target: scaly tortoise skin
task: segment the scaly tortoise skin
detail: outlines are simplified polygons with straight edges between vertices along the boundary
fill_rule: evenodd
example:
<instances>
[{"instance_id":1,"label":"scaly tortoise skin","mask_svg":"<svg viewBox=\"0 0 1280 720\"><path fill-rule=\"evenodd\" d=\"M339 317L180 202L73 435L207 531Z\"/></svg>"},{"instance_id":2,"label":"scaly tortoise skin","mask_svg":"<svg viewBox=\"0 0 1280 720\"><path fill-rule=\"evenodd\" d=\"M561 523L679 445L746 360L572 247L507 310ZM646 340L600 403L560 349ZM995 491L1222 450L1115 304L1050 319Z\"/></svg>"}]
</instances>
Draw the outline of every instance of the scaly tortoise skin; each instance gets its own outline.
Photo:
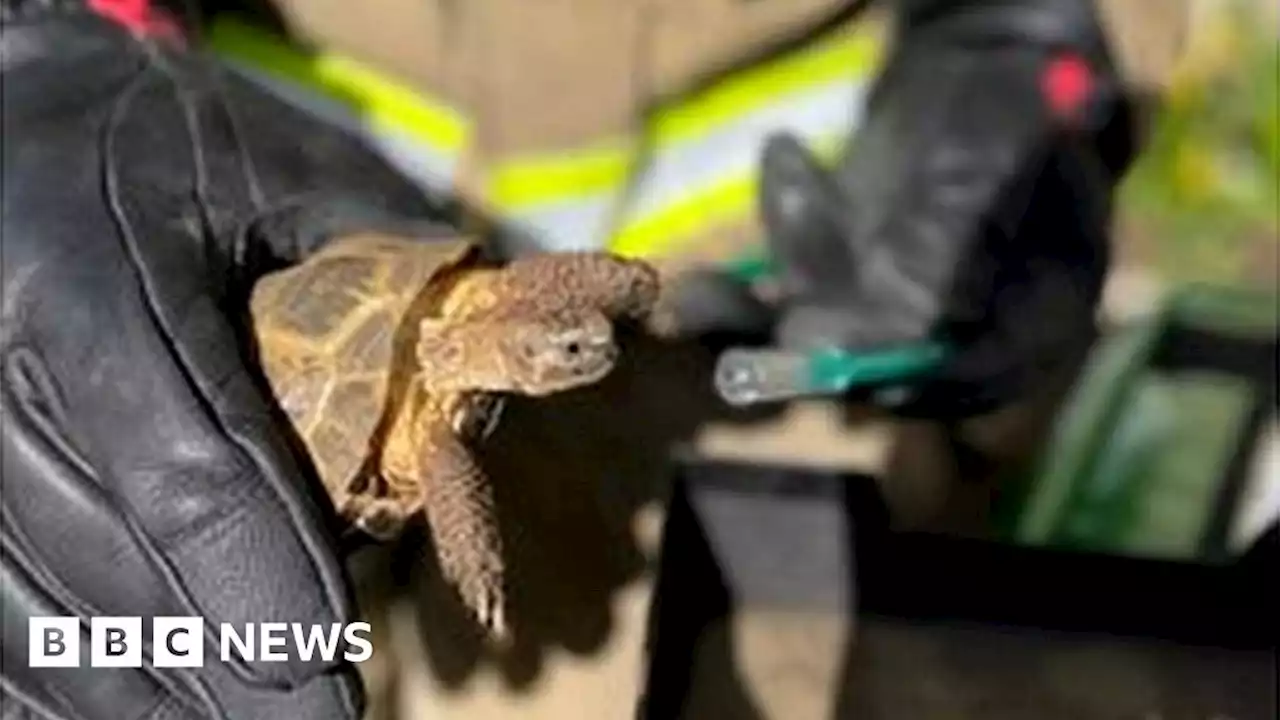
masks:
<instances>
[{"instance_id":1,"label":"scaly tortoise skin","mask_svg":"<svg viewBox=\"0 0 1280 720\"><path fill-rule=\"evenodd\" d=\"M612 325L616 320L647 320L659 295L658 274L648 265L603 253L560 253L529 256L500 266L482 261L478 246L464 239L414 240L364 234L333 242L303 263L262 278L254 287L249 305L261 364L269 386L305 447L340 516L370 535L385 540L395 536L412 516L424 512L443 573L492 638L507 638L502 550L494 512L492 487L472 451L495 427L506 394L542 396L598 382L614 368L618 353Z\"/></svg>"}]
</instances>

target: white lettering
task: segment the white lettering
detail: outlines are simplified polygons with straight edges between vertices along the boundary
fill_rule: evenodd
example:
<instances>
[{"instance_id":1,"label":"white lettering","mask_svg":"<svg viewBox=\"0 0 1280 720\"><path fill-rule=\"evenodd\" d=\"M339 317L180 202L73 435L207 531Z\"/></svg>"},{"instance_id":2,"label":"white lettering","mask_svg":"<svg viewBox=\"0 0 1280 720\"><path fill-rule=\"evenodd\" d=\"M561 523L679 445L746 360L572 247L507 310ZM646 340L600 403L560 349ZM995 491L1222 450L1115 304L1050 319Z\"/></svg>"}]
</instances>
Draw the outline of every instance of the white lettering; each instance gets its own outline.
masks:
<instances>
[{"instance_id":1,"label":"white lettering","mask_svg":"<svg viewBox=\"0 0 1280 720\"><path fill-rule=\"evenodd\" d=\"M237 654L240 661L288 662L289 657L290 633L301 660L310 661L318 655L323 662L334 662L341 648L343 660L355 663L367 661L373 654L371 625L365 622L325 624L276 623L247 623L239 629L229 622L219 625L219 654L222 662L232 662ZM152 662L156 668L196 668L205 666L205 620L198 617L157 617L152 620L151 637ZM90 667L142 667L143 617L96 617L89 620ZM79 638L85 634L77 617L31 617L28 626L28 661L30 667L79 667Z\"/></svg>"},{"instance_id":2,"label":"white lettering","mask_svg":"<svg viewBox=\"0 0 1280 720\"><path fill-rule=\"evenodd\" d=\"M261 639L261 653L259 659L266 662L280 662L289 660L287 653L273 651L272 648L285 646L286 638L282 635L289 627L284 623L261 623L260 627Z\"/></svg>"},{"instance_id":3,"label":"white lettering","mask_svg":"<svg viewBox=\"0 0 1280 720\"><path fill-rule=\"evenodd\" d=\"M78 667L80 663L80 651L79 646L81 627L76 617L33 617L29 618L28 635L28 663L31 668L50 667Z\"/></svg>"},{"instance_id":4,"label":"white lettering","mask_svg":"<svg viewBox=\"0 0 1280 720\"><path fill-rule=\"evenodd\" d=\"M156 617L153 621L153 631L152 650L154 666L158 668L195 668L204 666L204 638L205 632L203 620L198 617Z\"/></svg>"},{"instance_id":5,"label":"white lettering","mask_svg":"<svg viewBox=\"0 0 1280 720\"><path fill-rule=\"evenodd\" d=\"M343 657L350 662L358 663L366 661L372 656L373 650L370 640L356 634L361 631L367 634L371 634L370 624L365 622L357 622L347 625L342 635L348 644L362 648L359 652L348 650Z\"/></svg>"},{"instance_id":6,"label":"white lettering","mask_svg":"<svg viewBox=\"0 0 1280 720\"><path fill-rule=\"evenodd\" d=\"M315 651L314 645L320 644L321 658L328 663L334 659L342 629L340 624L335 623L330 626L326 645L323 635L323 625L312 625L306 639L303 638L303 625L299 623L292 623L292 629L295 641L298 647L300 658L305 661L310 661Z\"/></svg>"},{"instance_id":7,"label":"white lettering","mask_svg":"<svg viewBox=\"0 0 1280 720\"><path fill-rule=\"evenodd\" d=\"M231 647L233 643L238 649L240 659L244 661L251 661L255 660L254 645L254 623L247 623L245 627L245 634L241 637L230 623L222 623L220 629L220 657L223 662L231 662Z\"/></svg>"},{"instance_id":8,"label":"white lettering","mask_svg":"<svg viewBox=\"0 0 1280 720\"><path fill-rule=\"evenodd\" d=\"M91 656L90 667L132 668L142 667L142 617L93 617L90 623L91 627L90 642Z\"/></svg>"}]
</instances>

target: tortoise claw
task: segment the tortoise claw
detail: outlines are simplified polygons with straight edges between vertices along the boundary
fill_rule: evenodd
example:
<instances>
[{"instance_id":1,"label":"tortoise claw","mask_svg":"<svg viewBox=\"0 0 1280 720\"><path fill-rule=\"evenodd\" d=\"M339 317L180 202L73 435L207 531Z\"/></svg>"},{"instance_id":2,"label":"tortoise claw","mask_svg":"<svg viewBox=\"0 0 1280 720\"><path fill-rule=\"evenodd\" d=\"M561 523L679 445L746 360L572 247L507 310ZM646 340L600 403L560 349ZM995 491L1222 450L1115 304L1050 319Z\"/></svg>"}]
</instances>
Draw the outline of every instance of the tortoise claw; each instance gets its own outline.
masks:
<instances>
[{"instance_id":1,"label":"tortoise claw","mask_svg":"<svg viewBox=\"0 0 1280 720\"><path fill-rule=\"evenodd\" d=\"M489 640L499 647L505 647L509 645L511 638L510 632L506 622L504 605L501 593L493 592L483 592L476 608L477 619L487 633Z\"/></svg>"},{"instance_id":2,"label":"tortoise claw","mask_svg":"<svg viewBox=\"0 0 1280 720\"><path fill-rule=\"evenodd\" d=\"M358 529L379 542L389 541L398 536L405 526L407 517L400 503L388 498L353 498L348 507L347 516L353 518L352 523Z\"/></svg>"}]
</instances>

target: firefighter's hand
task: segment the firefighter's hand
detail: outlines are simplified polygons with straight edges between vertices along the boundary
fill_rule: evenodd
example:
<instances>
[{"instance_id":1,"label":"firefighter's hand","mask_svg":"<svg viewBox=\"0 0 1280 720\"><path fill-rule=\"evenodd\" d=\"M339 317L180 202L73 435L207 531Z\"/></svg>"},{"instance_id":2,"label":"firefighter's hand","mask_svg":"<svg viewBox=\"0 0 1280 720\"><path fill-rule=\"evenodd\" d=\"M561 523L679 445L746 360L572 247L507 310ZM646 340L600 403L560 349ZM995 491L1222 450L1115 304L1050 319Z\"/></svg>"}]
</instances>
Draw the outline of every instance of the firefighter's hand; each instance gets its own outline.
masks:
<instances>
[{"instance_id":1,"label":"firefighter's hand","mask_svg":"<svg viewBox=\"0 0 1280 720\"><path fill-rule=\"evenodd\" d=\"M982 412L1019 397L1090 342L1108 256L1107 230L1113 186L1131 156L1125 107L1113 76L1088 27L1073 11L1092 4L1026 0L1021 11L1042 13L1043 24L1030 23L1014 3L986 4L986 11L955 1L907 17L849 148L832 169L821 167L796 140L776 136L764 149L760 208L776 273L771 301L764 302L724 276L691 279L680 302L689 327L694 330L766 328L776 344L795 347L834 345L856 350L930 339L954 348L953 359L907 394L878 401L905 415L962 416ZM1036 38L1030 30L1057 27L1057 35Z\"/></svg>"},{"instance_id":2,"label":"firefighter's hand","mask_svg":"<svg viewBox=\"0 0 1280 720\"><path fill-rule=\"evenodd\" d=\"M286 662L222 662L218 625L229 622L240 634L265 622L329 625L353 620L351 595L332 538L329 514L304 483L250 368L237 323L251 280L266 269L296 260L343 228L373 227L377 216L427 217L431 209L417 191L357 143L224 74L211 82L208 67L182 51L151 53L114 26L84 19L5 29L4 41L19 49L3 77L3 314L0 341L3 476L0 568L4 631L0 700L5 716L105 720L160 718L345 720L361 716L362 696L354 669L342 657L302 659L289 639ZM90 620L94 616L143 617L142 668L89 668ZM152 618L201 616L205 627L203 668L165 670L152 662ZM79 617L80 668L30 668L28 620L38 615Z\"/></svg>"}]
</instances>

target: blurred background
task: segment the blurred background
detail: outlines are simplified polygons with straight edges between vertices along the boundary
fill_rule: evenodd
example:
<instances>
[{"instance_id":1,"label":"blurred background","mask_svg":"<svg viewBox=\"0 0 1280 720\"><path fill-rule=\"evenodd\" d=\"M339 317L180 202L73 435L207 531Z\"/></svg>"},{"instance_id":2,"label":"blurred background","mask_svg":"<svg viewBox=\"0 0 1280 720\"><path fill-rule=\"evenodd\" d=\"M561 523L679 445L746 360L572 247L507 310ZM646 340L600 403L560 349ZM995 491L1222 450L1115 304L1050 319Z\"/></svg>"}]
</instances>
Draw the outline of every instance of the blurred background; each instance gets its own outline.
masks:
<instances>
[{"instance_id":1,"label":"blurred background","mask_svg":"<svg viewBox=\"0 0 1280 720\"><path fill-rule=\"evenodd\" d=\"M1200 0L1170 87L1162 103L1148 147L1125 183L1121 201L1122 220L1117 238L1126 264L1139 268L1166 282L1207 282L1274 288L1277 240L1276 183L1280 173L1280 143L1277 117L1280 87L1276 77L1279 25L1275 3L1234 0Z\"/></svg>"},{"instance_id":2,"label":"blurred background","mask_svg":"<svg viewBox=\"0 0 1280 720\"><path fill-rule=\"evenodd\" d=\"M752 413L728 411L710 393L711 350L638 341L628 366L597 389L510 411L489 454L512 547L515 621L526 632L505 655L483 649L413 537L352 559L367 611L380 631L375 659L364 666L373 697L369 720L456 718L972 718L1262 720L1277 717L1273 561L1260 539L1280 516L1280 442L1275 403L1276 290L1280 245L1280 13L1272 0L1117 1L1112 30L1149 62L1172 67L1153 88L1146 149L1121 188L1105 313L1108 329L1078 374L1026 406L958 429L898 423L856 409L816 401ZM827 29L823 38L720 80L714 71L787 24L810 25L835 3L802 2L772 18L769 3L622 3L378 0L354 6L339 0L282 0L272 5L220 3L207 18L213 49L234 68L306 108L365 137L427 190L453 197L509 250L607 247L652 259L673 272L758 245L754 163L764 133L786 127L827 156L846 139L882 53L883 20L874 10Z\"/></svg>"}]
</instances>

